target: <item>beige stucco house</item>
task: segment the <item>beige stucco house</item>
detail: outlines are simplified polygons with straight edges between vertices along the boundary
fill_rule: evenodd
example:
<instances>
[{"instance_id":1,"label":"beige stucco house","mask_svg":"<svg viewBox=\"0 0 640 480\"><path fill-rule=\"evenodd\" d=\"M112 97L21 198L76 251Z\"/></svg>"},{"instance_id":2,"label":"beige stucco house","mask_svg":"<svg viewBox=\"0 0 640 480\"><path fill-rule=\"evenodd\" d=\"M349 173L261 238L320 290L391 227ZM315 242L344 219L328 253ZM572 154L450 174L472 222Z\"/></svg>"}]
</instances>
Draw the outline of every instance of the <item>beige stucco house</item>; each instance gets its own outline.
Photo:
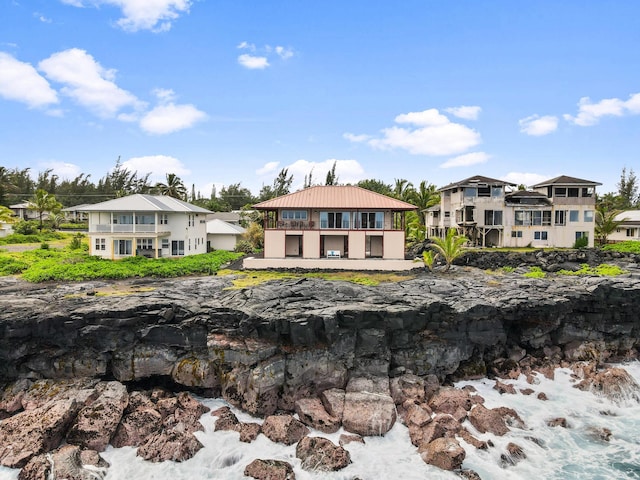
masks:
<instances>
[{"instance_id":1,"label":"beige stucco house","mask_svg":"<svg viewBox=\"0 0 640 480\"><path fill-rule=\"evenodd\" d=\"M600 183L563 175L535 185L530 190L516 190L516 184L478 175L448 185L440 189L441 197L440 205L427 210L425 216L428 237L442 237L449 228L454 228L469 238L472 244L480 246L515 247L572 247L579 238L586 237L591 248L594 243L596 188Z\"/></svg>"},{"instance_id":2,"label":"beige stucco house","mask_svg":"<svg viewBox=\"0 0 640 480\"><path fill-rule=\"evenodd\" d=\"M414 205L358 187L346 185L342 186L316 186L253 205L254 209L262 212L265 235L264 242L264 258L249 258L244 261L245 268L318 268L370 270L407 270L415 267L412 261L405 261L405 212L417 209Z\"/></svg>"},{"instance_id":3,"label":"beige stucco house","mask_svg":"<svg viewBox=\"0 0 640 480\"><path fill-rule=\"evenodd\" d=\"M139 255L155 258L162 257L178 257L206 253L206 215L212 212L205 209L168 196L137 194L76 208L88 213L88 234L90 238L90 253L104 258L115 259Z\"/></svg>"},{"instance_id":4,"label":"beige stucco house","mask_svg":"<svg viewBox=\"0 0 640 480\"><path fill-rule=\"evenodd\" d=\"M636 241L640 241L640 210L627 210L616 215L615 220L621 222L617 229L608 236L608 242L612 243L632 240Z\"/></svg>"}]
</instances>

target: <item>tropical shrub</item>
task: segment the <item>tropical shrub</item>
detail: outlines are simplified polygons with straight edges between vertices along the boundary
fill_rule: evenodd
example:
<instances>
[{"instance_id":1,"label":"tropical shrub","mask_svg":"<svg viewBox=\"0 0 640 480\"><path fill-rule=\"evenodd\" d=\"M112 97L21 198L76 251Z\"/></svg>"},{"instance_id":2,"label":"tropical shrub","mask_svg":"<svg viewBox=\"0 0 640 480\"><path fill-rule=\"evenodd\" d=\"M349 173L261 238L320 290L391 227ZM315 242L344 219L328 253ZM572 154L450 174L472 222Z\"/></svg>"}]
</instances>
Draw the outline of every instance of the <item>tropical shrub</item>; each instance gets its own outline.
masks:
<instances>
[{"instance_id":1,"label":"tropical shrub","mask_svg":"<svg viewBox=\"0 0 640 480\"><path fill-rule=\"evenodd\" d=\"M577 239L576 240L573 246L574 249L582 249L587 247L588 245L588 237L583 236Z\"/></svg>"},{"instance_id":2,"label":"tropical shrub","mask_svg":"<svg viewBox=\"0 0 640 480\"><path fill-rule=\"evenodd\" d=\"M535 266L531 266L533 267L530 267L528 272L527 272L522 275L528 278L545 278L546 276L546 272L542 271L541 267Z\"/></svg>"}]
</instances>

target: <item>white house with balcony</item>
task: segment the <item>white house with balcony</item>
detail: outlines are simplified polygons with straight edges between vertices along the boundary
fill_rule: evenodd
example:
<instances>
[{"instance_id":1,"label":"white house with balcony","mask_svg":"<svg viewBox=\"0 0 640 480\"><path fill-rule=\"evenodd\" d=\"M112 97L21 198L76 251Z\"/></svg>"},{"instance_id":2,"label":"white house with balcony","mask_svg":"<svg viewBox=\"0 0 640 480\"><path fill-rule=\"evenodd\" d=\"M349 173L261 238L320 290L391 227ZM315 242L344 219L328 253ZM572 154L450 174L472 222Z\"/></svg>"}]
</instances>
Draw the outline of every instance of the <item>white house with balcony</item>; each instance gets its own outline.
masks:
<instances>
[{"instance_id":1,"label":"white house with balcony","mask_svg":"<svg viewBox=\"0 0 640 480\"><path fill-rule=\"evenodd\" d=\"M515 184L483 176L475 176L448 185L440 189L441 197L440 205L424 211L428 237L443 237L448 229L455 228L458 232L467 236L472 244L479 246L518 247L572 247L579 238L586 237L591 248L594 243L595 209L595 189L600 183L562 175L536 185L529 190L517 190Z\"/></svg>"},{"instance_id":2,"label":"white house with balcony","mask_svg":"<svg viewBox=\"0 0 640 480\"><path fill-rule=\"evenodd\" d=\"M608 235L608 242L615 243L625 241L640 241L640 210L628 210L620 213L615 217L615 221L621 222L614 232Z\"/></svg>"},{"instance_id":3,"label":"white house with balcony","mask_svg":"<svg viewBox=\"0 0 640 480\"><path fill-rule=\"evenodd\" d=\"M212 213L205 209L168 196L136 194L91 205L82 206L76 210L88 213L88 233L90 240L90 253L104 258L115 259L140 255L153 258L166 257L179 257L207 252L206 215Z\"/></svg>"}]
</instances>

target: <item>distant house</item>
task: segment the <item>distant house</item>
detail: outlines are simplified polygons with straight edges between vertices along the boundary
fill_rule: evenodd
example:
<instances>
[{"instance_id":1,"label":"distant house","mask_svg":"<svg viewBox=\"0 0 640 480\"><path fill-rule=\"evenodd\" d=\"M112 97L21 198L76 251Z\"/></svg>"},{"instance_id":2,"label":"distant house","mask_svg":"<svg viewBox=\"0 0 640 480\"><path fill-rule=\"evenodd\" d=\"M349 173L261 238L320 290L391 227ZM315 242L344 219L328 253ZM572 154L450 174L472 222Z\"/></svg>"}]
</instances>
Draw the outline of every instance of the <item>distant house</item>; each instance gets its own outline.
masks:
<instances>
[{"instance_id":1,"label":"distant house","mask_svg":"<svg viewBox=\"0 0 640 480\"><path fill-rule=\"evenodd\" d=\"M595 207L595 189L600 183L567 176L560 176L533 186L531 190L516 190L514 183L477 175L448 185L439 189L441 196L440 205L427 210L425 216L428 237L442 237L451 227L468 237L472 244L480 246L521 247L530 245L536 247L572 247L577 239L587 237L589 247L594 245Z\"/></svg>"},{"instance_id":2,"label":"distant house","mask_svg":"<svg viewBox=\"0 0 640 480\"><path fill-rule=\"evenodd\" d=\"M405 212L417 209L414 205L355 186L315 186L253 205L254 210L262 212L265 233L264 242L264 259L250 258L244 260L245 268L326 268L351 269L407 270L416 267L411 261L405 261Z\"/></svg>"},{"instance_id":3,"label":"distant house","mask_svg":"<svg viewBox=\"0 0 640 480\"><path fill-rule=\"evenodd\" d=\"M616 230L608 236L608 242L618 242L631 240L640 241L640 210L628 210L616 215L615 220L622 222Z\"/></svg>"},{"instance_id":4,"label":"distant house","mask_svg":"<svg viewBox=\"0 0 640 480\"><path fill-rule=\"evenodd\" d=\"M245 229L239 225L231 223L218 219L213 219L206 222L207 242L207 250L224 250L233 251L245 232Z\"/></svg>"},{"instance_id":5,"label":"distant house","mask_svg":"<svg viewBox=\"0 0 640 480\"><path fill-rule=\"evenodd\" d=\"M90 253L104 258L117 259L138 255L150 257L178 257L206 253L206 215L212 212L205 209L168 196L137 194L77 208L78 211L87 212L89 220Z\"/></svg>"},{"instance_id":6,"label":"distant house","mask_svg":"<svg viewBox=\"0 0 640 480\"><path fill-rule=\"evenodd\" d=\"M88 213L84 209L85 207L89 207L93 204L82 204L64 208L61 210L66 220L74 222L86 222L88 219Z\"/></svg>"},{"instance_id":7,"label":"distant house","mask_svg":"<svg viewBox=\"0 0 640 480\"><path fill-rule=\"evenodd\" d=\"M241 211L232 211L230 212L215 212L207 216L207 221L211 220L218 219L231 224L240 225L242 218Z\"/></svg>"},{"instance_id":8,"label":"distant house","mask_svg":"<svg viewBox=\"0 0 640 480\"><path fill-rule=\"evenodd\" d=\"M40 217L37 211L32 209L29 202L24 202L8 206L13 211L15 215L18 219L27 221L30 220L40 220ZM44 211L42 215L42 220L46 220L50 217L50 212Z\"/></svg>"}]
</instances>

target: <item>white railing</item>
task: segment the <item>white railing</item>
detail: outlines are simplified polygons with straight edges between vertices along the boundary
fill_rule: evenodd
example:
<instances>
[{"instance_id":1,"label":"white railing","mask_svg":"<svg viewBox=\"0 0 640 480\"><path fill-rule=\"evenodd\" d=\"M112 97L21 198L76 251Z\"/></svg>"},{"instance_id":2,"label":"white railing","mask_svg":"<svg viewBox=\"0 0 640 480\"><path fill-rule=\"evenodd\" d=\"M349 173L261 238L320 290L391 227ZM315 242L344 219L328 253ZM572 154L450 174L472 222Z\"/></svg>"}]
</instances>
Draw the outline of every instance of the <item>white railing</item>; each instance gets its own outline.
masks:
<instances>
[{"instance_id":1,"label":"white railing","mask_svg":"<svg viewBox=\"0 0 640 480\"><path fill-rule=\"evenodd\" d=\"M91 225L89 231L96 233L156 233L156 224L140 224L136 225L130 224L98 224L96 225Z\"/></svg>"}]
</instances>

